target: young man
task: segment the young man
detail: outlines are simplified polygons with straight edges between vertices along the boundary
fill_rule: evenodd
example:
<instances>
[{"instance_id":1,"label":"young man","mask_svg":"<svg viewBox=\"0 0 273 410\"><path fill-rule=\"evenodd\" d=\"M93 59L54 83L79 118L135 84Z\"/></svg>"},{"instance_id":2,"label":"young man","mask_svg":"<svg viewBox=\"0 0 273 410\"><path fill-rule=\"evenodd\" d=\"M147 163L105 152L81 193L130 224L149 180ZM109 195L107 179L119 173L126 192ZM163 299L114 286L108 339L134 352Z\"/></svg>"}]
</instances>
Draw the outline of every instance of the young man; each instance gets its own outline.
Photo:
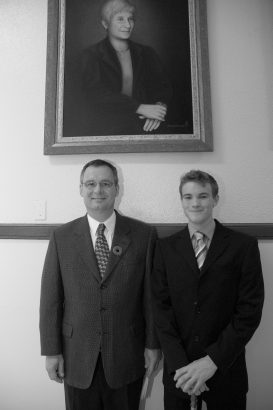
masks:
<instances>
[{"instance_id":1,"label":"young man","mask_svg":"<svg viewBox=\"0 0 273 410\"><path fill-rule=\"evenodd\" d=\"M110 163L102 160L95 160L88 163L83 167L80 178L80 191L87 211L87 215L61 226L52 235L46 256L42 278L40 316L41 349L42 355L46 355L46 367L50 379L60 383L64 380L66 403L67 410L138 410L139 401L145 367L149 376L156 367L160 358L157 341L155 334L151 309L150 273L156 236L155 230L145 223L120 215L114 209L115 200L119 192L118 176L116 168Z\"/></svg>"},{"instance_id":2,"label":"young man","mask_svg":"<svg viewBox=\"0 0 273 410\"><path fill-rule=\"evenodd\" d=\"M156 249L153 276L154 309L156 325L164 356L164 396L165 410L181 410L190 408L190 400L195 397L199 402L197 408L201 408L202 399L206 402L208 410L245 410L248 385L245 357L245 346L252 336L259 324L261 318L264 295L262 272L258 247L256 239L244 234L230 230L213 218L213 210L219 201L217 181L210 175L201 171L190 171L181 178L179 190L183 209L188 221L188 227L170 237L160 240Z\"/></svg>"}]
</instances>

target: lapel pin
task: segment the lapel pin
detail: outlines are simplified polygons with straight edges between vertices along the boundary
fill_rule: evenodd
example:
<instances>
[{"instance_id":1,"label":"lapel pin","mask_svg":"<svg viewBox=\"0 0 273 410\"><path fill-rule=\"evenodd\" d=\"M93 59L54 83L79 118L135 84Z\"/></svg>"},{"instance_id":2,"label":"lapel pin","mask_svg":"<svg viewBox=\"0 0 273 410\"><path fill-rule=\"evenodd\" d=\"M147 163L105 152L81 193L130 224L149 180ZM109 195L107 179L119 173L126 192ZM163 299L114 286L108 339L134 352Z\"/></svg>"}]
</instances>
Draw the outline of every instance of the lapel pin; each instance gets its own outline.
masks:
<instances>
[{"instance_id":1,"label":"lapel pin","mask_svg":"<svg viewBox=\"0 0 273 410\"><path fill-rule=\"evenodd\" d=\"M113 251L114 255L119 256L122 254L122 250L121 246L117 246L119 245L113 247Z\"/></svg>"}]
</instances>

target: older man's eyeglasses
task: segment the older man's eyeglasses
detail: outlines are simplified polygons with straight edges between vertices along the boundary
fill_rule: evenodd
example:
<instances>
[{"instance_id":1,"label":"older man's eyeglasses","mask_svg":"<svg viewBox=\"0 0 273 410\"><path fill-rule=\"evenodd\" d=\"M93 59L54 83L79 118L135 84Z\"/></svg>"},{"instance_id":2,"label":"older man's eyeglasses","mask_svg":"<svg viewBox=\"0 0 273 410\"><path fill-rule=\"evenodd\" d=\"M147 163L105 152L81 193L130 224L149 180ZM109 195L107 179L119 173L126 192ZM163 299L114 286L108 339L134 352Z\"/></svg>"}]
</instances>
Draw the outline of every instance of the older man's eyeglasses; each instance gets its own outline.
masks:
<instances>
[{"instance_id":1,"label":"older man's eyeglasses","mask_svg":"<svg viewBox=\"0 0 273 410\"><path fill-rule=\"evenodd\" d=\"M106 181L97 182L95 181L87 181L82 183L88 191L94 190L99 184L99 186L101 189L106 190L110 189L114 184L114 182L106 180Z\"/></svg>"}]
</instances>

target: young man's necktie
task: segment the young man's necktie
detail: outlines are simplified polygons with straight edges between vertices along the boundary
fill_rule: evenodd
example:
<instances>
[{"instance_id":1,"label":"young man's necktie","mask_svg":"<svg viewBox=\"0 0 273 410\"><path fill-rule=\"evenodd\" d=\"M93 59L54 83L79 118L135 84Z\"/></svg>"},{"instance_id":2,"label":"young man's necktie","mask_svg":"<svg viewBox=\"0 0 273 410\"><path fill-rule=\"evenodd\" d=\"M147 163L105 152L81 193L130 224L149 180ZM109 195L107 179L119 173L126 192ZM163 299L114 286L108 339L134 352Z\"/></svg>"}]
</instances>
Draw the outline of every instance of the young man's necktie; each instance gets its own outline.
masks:
<instances>
[{"instance_id":1,"label":"young man's necktie","mask_svg":"<svg viewBox=\"0 0 273 410\"><path fill-rule=\"evenodd\" d=\"M204 234L198 231L194 233L196 241L195 254L197 262L198 268L201 269L205 260L207 252L207 247L205 239L206 238Z\"/></svg>"},{"instance_id":2,"label":"young man's necktie","mask_svg":"<svg viewBox=\"0 0 273 410\"><path fill-rule=\"evenodd\" d=\"M98 266L100 273L102 279L105 273L108 260L109 256L109 249L107 241L104 234L105 226L102 222L98 227L96 232L97 236L95 246L95 252Z\"/></svg>"}]
</instances>

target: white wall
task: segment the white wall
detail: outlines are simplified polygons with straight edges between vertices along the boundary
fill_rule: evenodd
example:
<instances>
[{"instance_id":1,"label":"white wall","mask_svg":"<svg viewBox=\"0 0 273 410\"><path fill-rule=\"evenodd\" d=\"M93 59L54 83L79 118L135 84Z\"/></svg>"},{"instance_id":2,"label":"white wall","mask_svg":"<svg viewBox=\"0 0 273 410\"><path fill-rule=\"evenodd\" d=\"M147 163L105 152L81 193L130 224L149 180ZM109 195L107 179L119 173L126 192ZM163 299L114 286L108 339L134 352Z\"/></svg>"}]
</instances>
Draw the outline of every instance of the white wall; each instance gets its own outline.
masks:
<instances>
[{"instance_id":1,"label":"white wall","mask_svg":"<svg viewBox=\"0 0 273 410\"><path fill-rule=\"evenodd\" d=\"M220 201L216 217L225 222L272 222L273 199L272 190L273 156L273 87L272 78L273 56L273 2L269 0L207 0L214 143L214 153L107 154L102 157L113 161L118 165L123 185L123 192L119 209L124 213L151 222L184 222L177 193L179 177L184 171L198 167L212 173L220 183ZM0 223L35 223L35 200L47 202L47 223L64 222L83 214L84 210L78 191L79 173L83 163L99 155L43 156L43 130L46 44L47 0L0 0L0 136L1 140L0 161ZM1 362L0 407L6 410L51 410L62 409L62 388L47 381L39 353L38 324L38 306L40 277L47 241L11 241L1 240L0 245L0 302L1 336L0 340ZM272 265L273 242L260 243L264 265L267 295L263 321L248 350L250 378L249 410L270 410L273 400L271 384L273 363L271 347L273 340L271 315L273 300ZM160 410L162 390L159 381L152 391L152 399L146 403L146 410Z\"/></svg>"}]
</instances>

